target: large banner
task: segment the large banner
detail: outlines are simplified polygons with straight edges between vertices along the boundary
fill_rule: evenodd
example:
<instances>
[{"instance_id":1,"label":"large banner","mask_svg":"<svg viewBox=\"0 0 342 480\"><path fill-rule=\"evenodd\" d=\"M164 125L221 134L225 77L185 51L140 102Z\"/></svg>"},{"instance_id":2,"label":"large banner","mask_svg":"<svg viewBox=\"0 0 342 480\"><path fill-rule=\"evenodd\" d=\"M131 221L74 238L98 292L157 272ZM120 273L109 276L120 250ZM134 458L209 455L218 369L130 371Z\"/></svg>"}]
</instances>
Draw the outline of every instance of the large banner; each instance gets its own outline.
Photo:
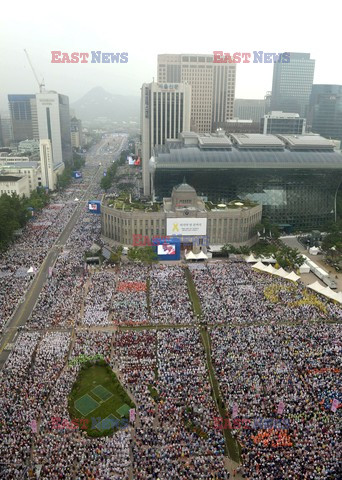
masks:
<instances>
[{"instance_id":1,"label":"large banner","mask_svg":"<svg viewBox=\"0 0 342 480\"><path fill-rule=\"evenodd\" d=\"M167 236L173 236L196 235L205 236L207 231L207 218L183 218L167 218Z\"/></svg>"}]
</instances>

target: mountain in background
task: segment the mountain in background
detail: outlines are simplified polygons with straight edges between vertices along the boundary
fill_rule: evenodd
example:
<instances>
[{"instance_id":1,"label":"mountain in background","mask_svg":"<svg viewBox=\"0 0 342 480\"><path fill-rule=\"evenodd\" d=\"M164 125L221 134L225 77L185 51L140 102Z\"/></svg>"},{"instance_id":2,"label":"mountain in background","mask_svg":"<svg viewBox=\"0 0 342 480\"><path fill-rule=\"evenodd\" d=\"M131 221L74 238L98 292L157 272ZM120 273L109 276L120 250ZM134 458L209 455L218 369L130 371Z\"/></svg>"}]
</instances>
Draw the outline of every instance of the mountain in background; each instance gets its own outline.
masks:
<instances>
[{"instance_id":1,"label":"mountain in background","mask_svg":"<svg viewBox=\"0 0 342 480\"><path fill-rule=\"evenodd\" d=\"M77 117L85 121L91 121L103 117L105 117L113 121L139 121L140 107L140 97L111 94L101 87L95 87L88 92L81 98L74 103L70 104L70 108L74 110Z\"/></svg>"}]
</instances>

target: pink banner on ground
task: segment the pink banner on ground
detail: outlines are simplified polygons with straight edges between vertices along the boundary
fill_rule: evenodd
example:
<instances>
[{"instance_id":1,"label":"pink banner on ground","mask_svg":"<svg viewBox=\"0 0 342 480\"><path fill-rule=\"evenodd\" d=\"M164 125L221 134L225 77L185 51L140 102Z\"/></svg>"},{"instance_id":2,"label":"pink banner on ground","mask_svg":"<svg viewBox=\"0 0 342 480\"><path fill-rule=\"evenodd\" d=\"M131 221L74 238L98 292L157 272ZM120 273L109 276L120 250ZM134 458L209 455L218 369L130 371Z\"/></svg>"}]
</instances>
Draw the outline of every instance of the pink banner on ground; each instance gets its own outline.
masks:
<instances>
[{"instance_id":1,"label":"pink banner on ground","mask_svg":"<svg viewBox=\"0 0 342 480\"><path fill-rule=\"evenodd\" d=\"M331 411L335 413L338 408L339 408L340 403L338 399L333 399L332 405L331 407Z\"/></svg>"},{"instance_id":2,"label":"pink banner on ground","mask_svg":"<svg viewBox=\"0 0 342 480\"><path fill-rule=\"evenodd\" d=\"M238 413L238 406L235 402L233 405L232 415L232 419L233 418L237 417Z\"/></svg>"},{"instance_id":3,"label":"pink banner on ground","mask_svg":"<svg viewBox=\"0 0 342 480\"><path fill-rule=\"evenodd\" d=\"M285 405L283 401L280 401L278 405L277 414L281 414L280 415L283 413Z\"/></svg>"},{"instance_id":4,"label":"pink banner on ground","mask_svg":"<svg viewBox=\"0 0 342 480\"><path fill-rule=\"evenodd\" d=\"M129 418L130 422L134 423L135 419L135 409L130 409L129 412Z\"/></svg>"},{"instance_id":5,"label":"pink banner on ground","mask_svg":"<svg viewBox=\"0 0 342 480\"><path fill-rule=\"evenodd\" d=\"M33 420L30 421L30 426L33 433L37 433L37 421L33 419Z\"/></svg>"}]
</instances>

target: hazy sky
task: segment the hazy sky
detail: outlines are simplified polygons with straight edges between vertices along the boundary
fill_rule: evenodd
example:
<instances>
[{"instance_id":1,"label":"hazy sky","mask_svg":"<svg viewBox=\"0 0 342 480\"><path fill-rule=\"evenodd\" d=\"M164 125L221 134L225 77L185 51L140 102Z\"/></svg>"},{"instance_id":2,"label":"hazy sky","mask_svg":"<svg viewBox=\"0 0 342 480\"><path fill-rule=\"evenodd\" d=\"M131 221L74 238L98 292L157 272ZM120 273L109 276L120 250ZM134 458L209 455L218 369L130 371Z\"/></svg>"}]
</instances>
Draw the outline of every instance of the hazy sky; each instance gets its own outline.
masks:
<instances>
[{"instance_id":1,"label":"hazy sky","mask_svg":"<svg viewBox=\"0 0 342 480\"><path fill-rule=\"evenodd\" d=\"M310 52L316 63L314 83L342 83L342 67L338 52L341 45L341 16L342 8L337 1L328 0L321 2L289 0L285 3L268 0L227 2L229 0L203 1L186 0L106 1L100 0L89 2L59 0L52 2L37 0L15 2L4 0L1 7L0 26L0 110L7 110L7 93L37 93L38 87L23 50L28 50L39 77L44 77L46 88L68 95L72 103L93 87L100 85L112 93L139 96L142 83L151 81L156 74L157 53L211 53L216 50L233 53L260 51L277 53L287 51ZM266 91L271 89L273 64L237 64L236 98L263 98ZM128 52L128 63L92 64L51 64L51 53L54 49L66 52L90 52L95 49L104 52Z\"/></svg>"}]
</instances>

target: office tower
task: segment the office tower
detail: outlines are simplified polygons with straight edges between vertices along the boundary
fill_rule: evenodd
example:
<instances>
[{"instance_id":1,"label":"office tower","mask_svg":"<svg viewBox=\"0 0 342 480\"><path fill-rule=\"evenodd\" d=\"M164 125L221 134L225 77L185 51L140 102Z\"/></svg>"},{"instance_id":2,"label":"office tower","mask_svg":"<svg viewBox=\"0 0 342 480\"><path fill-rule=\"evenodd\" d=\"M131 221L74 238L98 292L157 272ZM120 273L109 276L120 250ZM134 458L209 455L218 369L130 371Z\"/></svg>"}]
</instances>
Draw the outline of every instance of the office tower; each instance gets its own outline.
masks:
<instances>
[{"instance_id":1,"label":"office tower","mask_svg":"<svg viewBox=\"0 0 342 480\"><path fill-rule=\"evenodd\" d=\"M271 91L267 91L264 97L265 105L265 114L269 113L271 111L271 107L272 93Z\"/></svg>"},{"instance_id":2,"label":"office tower","mask_svg":"<svg viewBox=\"0 0 342 480\"><path fill-rule=\"evenodd\" d=\"M2 147L9 147L13 141L13 136L12 123L11 118L9 114L2 114L1 119L1 126L2 144L3 142Z\"/></svg>"},{"instance_id":3,"label":"office tower","mask_svg":"<svg viewBox=\"0 0 342 480\"><path fill-rule=\"evenodd\" d=\"M310 59L310 53L290 53L290 59L289 63L274 63L271 106L271 111L279 111L297 113L302 117L306 118L314 76L315 60Z\"/></svg>"},{"instance_id":4,"label":"office tower","mask_svg":"<svg viewBox=\"0 0 342 480\"><path fill-rule=\"evenodd\" d=\"M1 115L0 118L0 147L4 147L4 144L2 130L2 126Z\"/></svg>"},{"instance_id":5,"label":"office tower","mask_svg":"<svg viewBox=\"0 0 342 480\"><path fill-rule=\"evenodd\" d=\"M164 145L166 139L177 139L180 132L190 131L191 91L191 86L180 83L157 83L153 82L143 84L141 91L141 123L142 145L143 173L143 186L145 195L149 195L151 191L149 165L149 161L153 153L153 148L157 145Z\"/></svg>"},{"instance_id":6,"label":"office tower","mask_svg":"<svg viewBox=\"0 0 342 480\"><path fill-rule=\"evenodd\" d=\"M8 95L9 107L11 118L13 134L13 141L17 143L24 140L36 138L38 137L37 126L32 120L36 117L36 102L35 95L31 94L21 94L13 95Z\"/></svg>"},{"instance_id":7,"label":"office tower","mask_svg":"<svg viewBox=\"0 0 342 480\"><path fill-rule=\"evenodd\" d=\"M71 127L71 139L72 147L77 149L81 147L82 145L82 122L74 116L71 119L70 123Z\"/></svg>"},{"instance_id":8,"label":"office tower","mask_svg":"<svg viewBox=\"0 0 342 480\"><path fill-rule=\"evenodd\" d=\"M49 139L51 143L53 161L54 165L58 165L62 163L69 164L72 162L71 136L70 127L69 100L67 96L50 91L42 93L36 94L37 110L39 134L39 140L45 140Z\"/></svg>"},{"instance_id":9,"label":"office tower","mask_svg":"<svg viewBox=\"0 0 342 480\"><path fill-rule=\"evenodd\" d=\"M265 99L235 99L234 104L234 118L237 118L241 120L252 120L256 122L260 123L260 119L264 116L265 112Z\"/></svg>"},{"instance_id":10,"label":"office tower","mask_svg":"<svg viewBox=\"0 0 342 480\"><path fill-rule=\"evenodd\" d=\"M233 107L235 94L236 64L219 64L213 63L213 55L181 54L162 54L158 56L158 82L181 82L190 84L192 88L191 105L191 130L200 133L209 133L215 128L213 124L223 123L233 118Z\"/></svg>"},{"instance_id":11,"label":"office tower","mask_svg":"<svg viewBox=\"0 0 342 480\"><path fill-rule=\"evenodd\" d=\"M296 113L272 112L269 114L265 115L261 118L260 127L260 133L267 134L286 134L301 135L305 133L306 119L301 117Z\"/></svg>"},{"instance_id":12,"label":"office tower","mask_svg":"<svg viewBox=\"0 0 342 480\"><path fill-rule=\"evenodd\" d=\"M40 140L40 150L41 168L41 172L42 186L46 187L52 190L56 189L55 188L54 175L53 176L54 170L54 163L52 151L51 141L49 139Z\"/></svg>"},{"instance_id":13,"label":"office tower","mask_svg":"<svg viewBox=\"0 0 342 480\"><path fill-rule=\"evenodd\" d=\"M312 132L317 133L325 137L340 140L342 141L342 85L334 85L319 84L313 85L310 99L310 103L309 124L310 122Z\"/></svg>"}]
</instances>

